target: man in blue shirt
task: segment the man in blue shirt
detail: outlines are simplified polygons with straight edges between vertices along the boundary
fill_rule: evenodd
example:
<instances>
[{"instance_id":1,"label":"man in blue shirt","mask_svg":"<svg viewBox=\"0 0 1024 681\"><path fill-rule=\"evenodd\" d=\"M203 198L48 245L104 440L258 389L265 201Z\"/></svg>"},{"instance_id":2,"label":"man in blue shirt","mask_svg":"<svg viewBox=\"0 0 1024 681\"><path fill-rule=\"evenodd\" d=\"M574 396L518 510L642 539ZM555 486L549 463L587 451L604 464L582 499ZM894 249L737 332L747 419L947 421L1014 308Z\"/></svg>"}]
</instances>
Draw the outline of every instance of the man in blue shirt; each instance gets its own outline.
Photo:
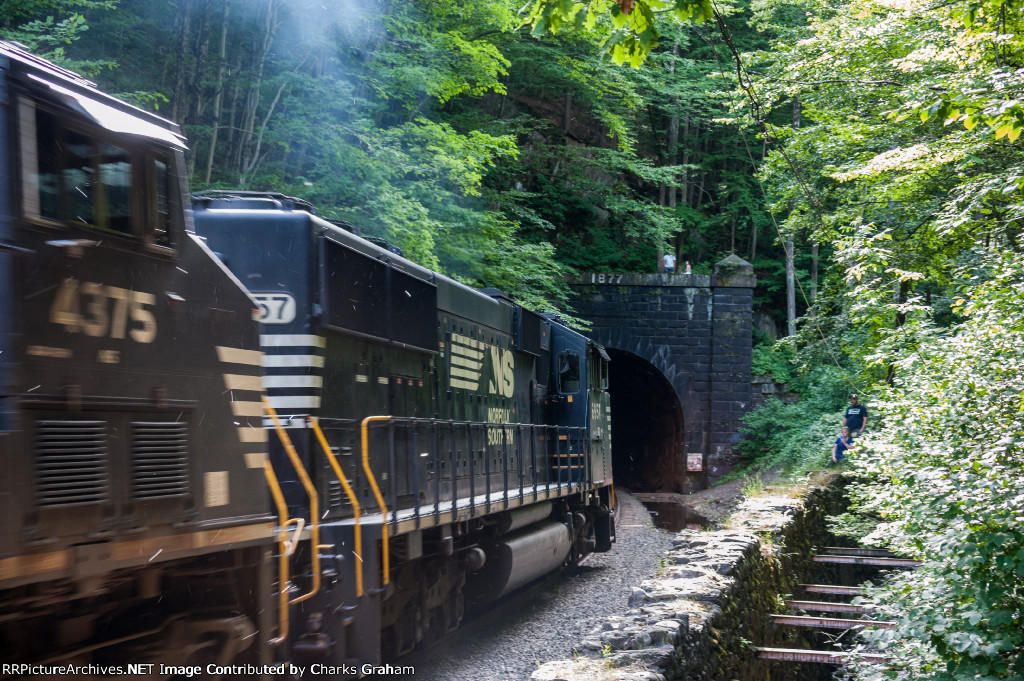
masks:
<instances>
[{"instance_id":1,"label":"man in blue shirt","mask_svg":"<svg viewBox=\"0 0 1024 681\"><path fill-rule=\"evenodd\" d=\"M860 404L857 394L850 394L850 405L846 410L844 416L843 427L849 428L850 434L858 436L862 435L867 423L868 416L868 412L865 406Z\"/></svg>"}]
</instances>

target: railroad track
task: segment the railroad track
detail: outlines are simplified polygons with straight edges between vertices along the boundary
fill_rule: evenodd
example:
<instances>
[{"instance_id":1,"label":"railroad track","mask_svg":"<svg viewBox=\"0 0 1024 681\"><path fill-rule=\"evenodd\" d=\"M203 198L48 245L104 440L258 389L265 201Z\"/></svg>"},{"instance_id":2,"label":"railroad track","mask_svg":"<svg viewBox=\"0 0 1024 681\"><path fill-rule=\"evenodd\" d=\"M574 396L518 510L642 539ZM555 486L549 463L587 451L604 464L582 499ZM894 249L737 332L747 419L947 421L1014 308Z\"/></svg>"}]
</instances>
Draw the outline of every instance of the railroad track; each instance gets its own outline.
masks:
<instances>
[{"instance_id":1,"label":"railroad track","mask_svg":"<svg viewBox=\"0 0 1024 681\"><path fill-rule=\"evenodd\" d=\"M848 630L868 627L891 628L897 626L895 622L871 619L872 608L844 602L812 600L813 595L822 595L849 597L860 595L864 590L858 586L823 584L801 584L800 586L808 596L808 600L792 599L784 601L788 608L802 612L817 612L818 616L790 614L777 614L770 616L776 625L832 630ZM886 550L878 549L835 547L825 547L812 557L813 562L826 564L870 566L882 569L915 569L921 562L896 555ZM753 649L759 659L806 663L842 664L853 657L875 663L886 663L890 658L884 654L856 653L838 651L791 649L755 646ZM819 613L836 613L841 616L824 616Z\"/></svg>"}]
</instances>

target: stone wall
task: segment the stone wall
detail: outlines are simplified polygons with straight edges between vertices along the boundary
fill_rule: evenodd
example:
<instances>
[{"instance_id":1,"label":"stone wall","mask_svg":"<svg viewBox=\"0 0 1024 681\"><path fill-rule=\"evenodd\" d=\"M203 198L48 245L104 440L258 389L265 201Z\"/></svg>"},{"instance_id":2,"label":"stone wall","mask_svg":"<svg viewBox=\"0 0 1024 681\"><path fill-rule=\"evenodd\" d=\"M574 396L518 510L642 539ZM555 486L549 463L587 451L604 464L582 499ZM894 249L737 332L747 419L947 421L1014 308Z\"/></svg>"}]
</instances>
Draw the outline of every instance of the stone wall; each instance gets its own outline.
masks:
<instances>
[{"instance_id":1,"label":"stone wall","mask_svg":"<svg viewBox=\"0 0 1024 681\"><path fill-rule=\"evenodd\" d=\"M841 511L842 491L834 482L796 496L784 495L760 496L743 501L728 530L678 532L659 572L633 589L626 612L603 623L577 646L577 658L544 664L530 677L535 681L670 681L767 681L830 678L831 668L825 665L800 665L755 659L751 646L813 648L806 630L772 627L768 614L784 612L781 594L792 594L800 582L829 582L834 576L810 558L814 546L835 545L836 539L826 531L825 516Z\"/></svg>"},{"instance_id":2,"label":"stone wall","mask_svg":"<svg viewBox=\"0 0 1024 681\"><path fill-rule=\"evenodd\" d=\"M569 280L573 293L571 301L575 314L592 324L588 335L606 348L623 351L645 360L670 382L682 414L683 430L679 448L671 455L683 459L691 454L703 455L702 471L690 480L666 487L688 492L705 488L732 469L739 459L733 448L739 442L739 418L751 408L751 376L752 302L756 279L751 265L733 254L716 264L713 275L659 274L583 274Z\"/></svg>"}]
</instances>

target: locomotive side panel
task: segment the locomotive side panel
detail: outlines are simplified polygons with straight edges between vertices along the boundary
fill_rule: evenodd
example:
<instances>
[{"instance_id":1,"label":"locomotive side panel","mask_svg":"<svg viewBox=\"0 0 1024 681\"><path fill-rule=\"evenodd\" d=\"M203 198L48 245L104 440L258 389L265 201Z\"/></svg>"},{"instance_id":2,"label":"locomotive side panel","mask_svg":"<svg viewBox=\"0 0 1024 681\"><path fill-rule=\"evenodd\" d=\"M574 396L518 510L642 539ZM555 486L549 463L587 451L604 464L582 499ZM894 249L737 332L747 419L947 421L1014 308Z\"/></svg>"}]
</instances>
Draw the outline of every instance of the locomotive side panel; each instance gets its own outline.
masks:
<instances>
[{"instance_id":1,"label":"locomotive side panel","mask_svg":"<svg viewBox=\"0 0 1024 681\"><path fill-rule=\"evenodd\" d=\"M87 518L93 533L133 524L139 527L266 516L266 506L241 492L262 479L258 452L239 429L259 427L260 389L255 324L246 323L253 307L245 293L183 228L173 156L141 144L121 143L115 152L109 135L68 118L66 127L57 110L19 96L24 223L18 242L33 254L23 257L15 294L22 302L16 324L21 371L23 449L35 453L33 466L20 471L17 488L24 497L25 529L39 539L74 534ZM119 206L127 222L117 223L114 216L93 215L90 222L66 217L59 199L81 171L64 168L51 156L65 146L80 146L98 168L89 189L99 196L104 179L110 183L107 194L130 193L130 203ZM148 214L140 198L155 190L158 210ZM83 444L90 449L68 468L66 455ZM93 206L98 213L105 201L94 195Z\"/></svg>"}]
</instances>

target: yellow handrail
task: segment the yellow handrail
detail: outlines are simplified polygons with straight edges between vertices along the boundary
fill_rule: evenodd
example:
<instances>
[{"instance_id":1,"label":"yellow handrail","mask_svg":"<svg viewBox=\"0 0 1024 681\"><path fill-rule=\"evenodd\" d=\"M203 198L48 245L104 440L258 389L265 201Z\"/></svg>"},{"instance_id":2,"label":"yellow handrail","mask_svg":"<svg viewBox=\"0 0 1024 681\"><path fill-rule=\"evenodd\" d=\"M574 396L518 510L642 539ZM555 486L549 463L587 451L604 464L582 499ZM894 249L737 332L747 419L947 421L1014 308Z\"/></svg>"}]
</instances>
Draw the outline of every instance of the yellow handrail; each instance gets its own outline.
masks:
<instances>
[{"instance_id":1,"label":"yellow handrail","mask_svg":"<svg viewBox=\"0 0 1024 681\"><path fill-rule=\"evenodd\" d=\"M311 416L307 416L307 421L311 425L322 448L349 500L353 508L354 518L356 569L356 597L362 597L364 593L363 588L363 570L362 547L360 519L361 515L361 509L358 499L345 476L320 427L317 420Z\"/></svg>"},{"instance_id":2,"label":"yellow handrail","mask_svg":"<svg viewBox=\"0 0 1024 681\"><path fill-rule=\"evenodd\" d=\"M370 422L391 420L391 416L370 416L363 419L361 428L362 460L363 469L366 474L377 501L383 517L382 530L382 554L383 585L389 585L389 566L387 509L380 491L369 464L368 451L368 427Z\"/></svg>"},{"instance_id":3,"label":"yellow handrail","mask_svg":"<svg viewBox=\"0 0 1024 681\"><path fill-rule=\"evenodd\" d=\"M264 473L278 512L280 529L278 533L279 553L279 636L268 641L270 645L275 646L286 640L289 633L288 587L289 583L289 554L286 547L285 528L292 522L287 518L288 513L283 494L269 459L263 462Z\"/></svg>"},{"instance_id":4,"label":"yellow handrail","mask_svg":"<svg viewBox=\"0 0 1024 681\"><path fill-rule=\"evenodd\" d=\"M264 395L262 399L264 408L269 416L290 460L304 487L309 499L310 507L310 515L312 575L313 582L310 592L289 601L290 604L295 604L309 599L319 591L321 583L319 513L318 494L287 433L281 424L275 411Z\"/></svg>"}]
</instances>

